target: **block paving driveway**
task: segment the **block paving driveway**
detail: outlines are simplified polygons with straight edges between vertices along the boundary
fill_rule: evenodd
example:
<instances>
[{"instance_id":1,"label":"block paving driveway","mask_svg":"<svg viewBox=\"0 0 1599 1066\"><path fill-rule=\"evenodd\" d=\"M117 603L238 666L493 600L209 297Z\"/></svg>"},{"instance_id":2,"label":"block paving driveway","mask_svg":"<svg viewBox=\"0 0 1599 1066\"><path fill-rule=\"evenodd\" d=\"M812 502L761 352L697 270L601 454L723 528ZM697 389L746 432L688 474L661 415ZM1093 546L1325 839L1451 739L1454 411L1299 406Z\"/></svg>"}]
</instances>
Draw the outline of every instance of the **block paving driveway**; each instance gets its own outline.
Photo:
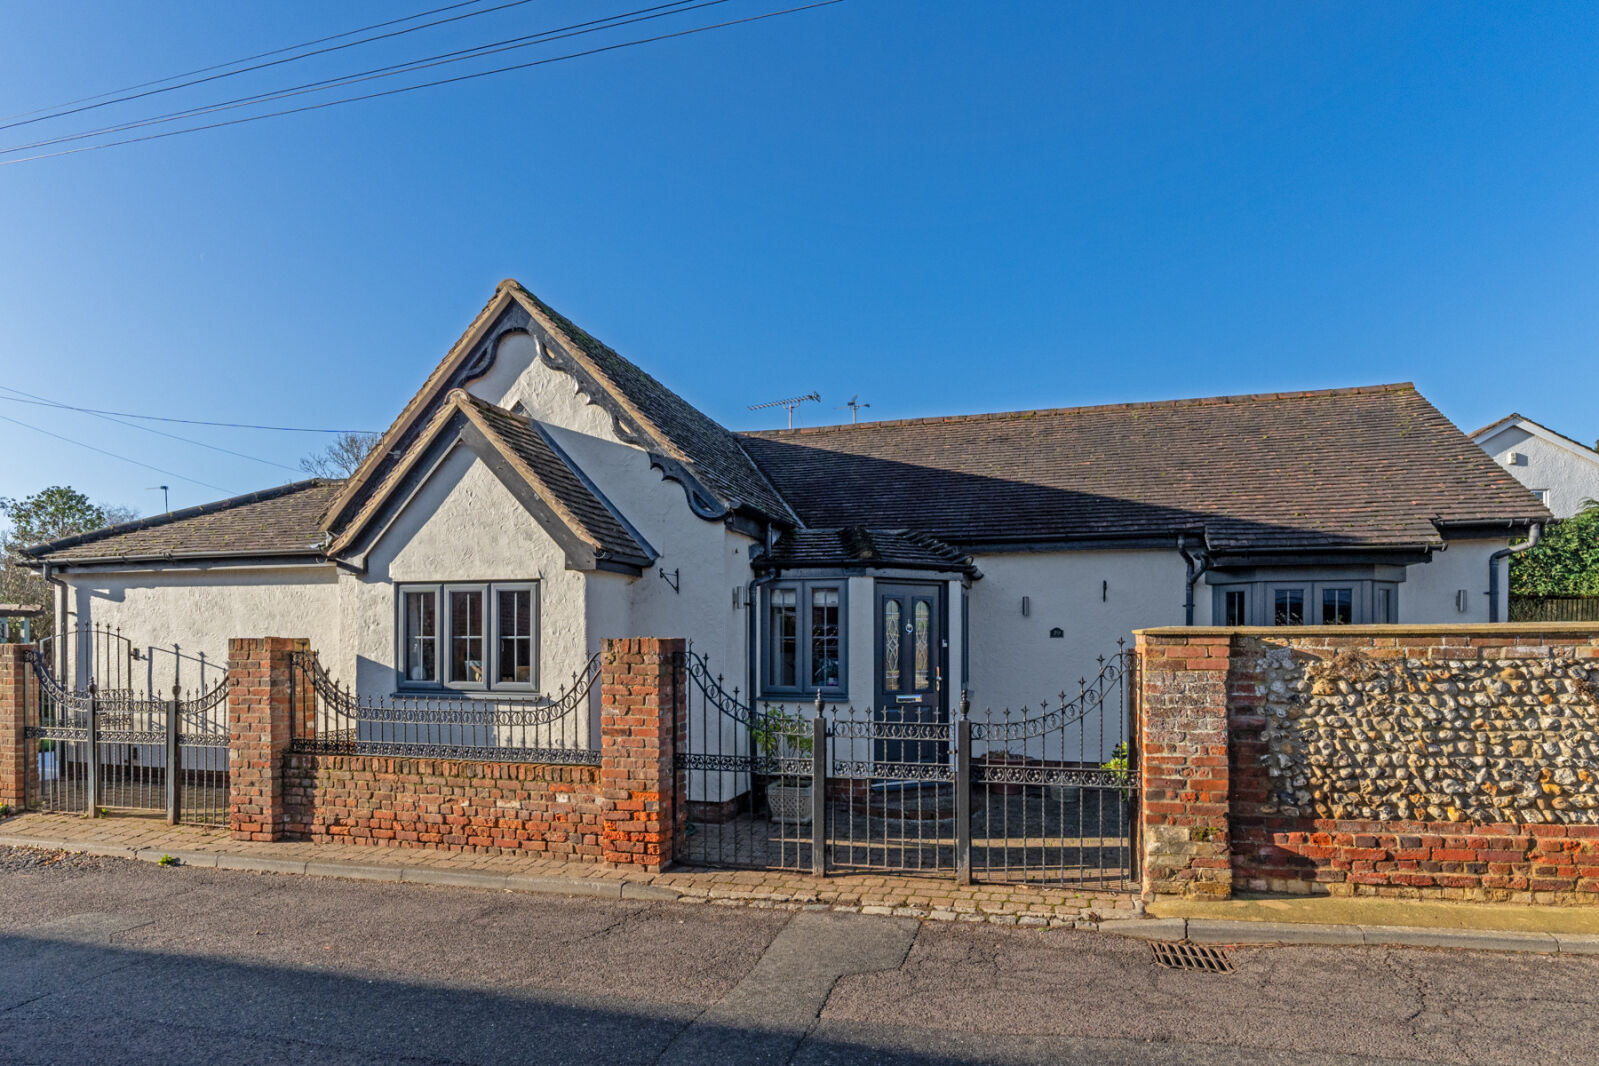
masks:
<instances>
[{"instance_id":1,"label":"block paving driveway","mask_svg":"<svg viewBox=\"0 0 1599 1066\"><path fill-rule=\"evenodd\" d=\"M1585 1063L1599 1061L1599 959L1370 948L1238 949L1230 976L1174 971L1155 966L1148 944L1087 932L668 902L610 901L177 867L26 849L0 849L0 1063L639 1063L1046 1063L1121 1064Z\"/></svg>"}]
</instances>

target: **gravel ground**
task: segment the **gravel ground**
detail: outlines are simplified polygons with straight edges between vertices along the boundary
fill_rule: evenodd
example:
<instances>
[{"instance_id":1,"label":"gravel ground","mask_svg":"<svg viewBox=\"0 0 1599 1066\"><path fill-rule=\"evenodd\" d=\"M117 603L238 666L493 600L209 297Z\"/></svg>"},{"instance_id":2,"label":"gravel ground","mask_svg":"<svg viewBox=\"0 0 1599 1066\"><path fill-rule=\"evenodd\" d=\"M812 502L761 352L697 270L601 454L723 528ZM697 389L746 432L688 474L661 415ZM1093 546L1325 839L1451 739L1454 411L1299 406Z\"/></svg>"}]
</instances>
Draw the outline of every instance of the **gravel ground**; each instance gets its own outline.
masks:
<instances>
[{"instance_id":1,"label":"gravel ground","mask_svg":"<svg viewBox=\"0 0 1599 1066\"><path fill-rule=\"evenodd\" d=\"M131 860L94 856L57 850L14 847L2 847L0 851L0 875L25 871L34 872L49 870L93 871L100 870L110 870L120 866L134 865Z\"/></svg>"}]
</instances>

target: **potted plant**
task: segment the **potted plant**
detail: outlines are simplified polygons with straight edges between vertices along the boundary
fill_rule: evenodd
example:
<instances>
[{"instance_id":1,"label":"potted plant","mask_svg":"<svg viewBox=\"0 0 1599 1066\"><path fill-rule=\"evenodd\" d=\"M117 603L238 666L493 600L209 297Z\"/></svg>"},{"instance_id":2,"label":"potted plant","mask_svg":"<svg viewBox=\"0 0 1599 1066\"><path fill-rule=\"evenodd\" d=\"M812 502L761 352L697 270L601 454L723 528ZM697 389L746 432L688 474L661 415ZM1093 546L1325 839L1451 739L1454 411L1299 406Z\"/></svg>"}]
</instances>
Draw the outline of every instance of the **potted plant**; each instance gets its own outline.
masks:
<instances>
[{"instance_id":1,"label":"potted plant","mask_svg":"<svg viewBox=\"0 0 1599 1066\"><path fill-rule=\"evenodd\" d=\"M1117 744L1113 750L1111 759L1100 766L1102 770L1110 771L1113 782L1123 802L1131 801L1131 778L1129 762L1129 750L1126 741Z\"/></svg>"},{"instance_id":2,"label":"potted plant","mask_svg":"<svg viewBox=\"0 0 1599 1066\"><path fill-rule=\"evenodd\" d=\"M809 757L815 749L810 724L796 712L791 713L781 707L755 716L752 736L755 749L762 758L768 759ZM811 784L797 785L784 783L785 775L777 774L766 777L765 794L771 819L780 823L810 824L812 819L813 788Z\"/></svg>"}]
</instances>

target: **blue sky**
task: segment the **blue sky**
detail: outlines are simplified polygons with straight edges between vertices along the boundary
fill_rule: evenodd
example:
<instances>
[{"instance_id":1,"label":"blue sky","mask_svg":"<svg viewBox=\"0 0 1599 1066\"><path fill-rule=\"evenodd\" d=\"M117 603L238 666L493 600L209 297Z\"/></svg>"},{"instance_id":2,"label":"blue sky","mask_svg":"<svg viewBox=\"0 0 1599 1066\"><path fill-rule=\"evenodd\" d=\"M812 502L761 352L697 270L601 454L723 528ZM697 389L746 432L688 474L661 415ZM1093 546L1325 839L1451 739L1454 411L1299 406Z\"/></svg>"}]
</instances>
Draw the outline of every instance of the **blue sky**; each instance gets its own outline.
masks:
<instances>
[{"instance_id":1,"label":"blue sky","mask_svg":"<svg viewBox=\"0 0 1599 1066\"><path fill-rule=\"evenodd\" d=\"M838 406L858 392L874 419L1412 380L1465 430L1515 408L1585 441L1599 436L1599 4L960 3L848 0L820 10L394 98L0 169L0 384L92 407L226 421L383 428L504 277L513 276L730 427L780 426L783 412L748 413L751 403L819 389L806 422L847 420ZM0 41L0 113L7 115L437 6L445 1L230 4L61 0L9 7ZM293 472L83 416L0 400L0 413L210 485L164 476L0 420L0 497L63 482L150 513L169 483L174 508L295 478ZM626 11L630 5L540 1L375 45L0 134L0 147ZM703 11L500 57L516 61L784 7L731 0ZM170 430L292 468L316 437L167 426Z\"/></svg>"}]
</instances>

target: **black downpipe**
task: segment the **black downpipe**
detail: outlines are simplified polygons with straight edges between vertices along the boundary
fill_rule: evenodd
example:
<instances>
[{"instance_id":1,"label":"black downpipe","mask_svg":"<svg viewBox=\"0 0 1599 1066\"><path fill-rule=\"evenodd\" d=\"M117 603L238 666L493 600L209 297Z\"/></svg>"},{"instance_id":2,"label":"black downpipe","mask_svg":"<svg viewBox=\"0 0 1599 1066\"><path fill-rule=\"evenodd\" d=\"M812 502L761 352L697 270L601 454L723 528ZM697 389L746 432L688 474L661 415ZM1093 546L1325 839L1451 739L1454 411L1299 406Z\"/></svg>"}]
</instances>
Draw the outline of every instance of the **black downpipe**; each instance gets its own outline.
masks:
<instances>
[{"instance_id":1,"label":"black downpipe","mask_svg":"<svg viewBox=\"0 0 1599 1066\"><path fill-rule=\"evenodd\" d=\"M1490 556L1489 571L1490 623L1498 623L1499 619L1499 564L1501 559L1529 550L1539 542L1543 528L1543 522L1535 522L1530 526L1528 538L1523 544L1510 546L1495 552Z\"/></svg>"},{"instance_id":2,"label":"black downpipe","mask_svg":"<svg viewBox=\"0 0 1599 1066\"><path fill-rule=\"evenodd\" d=\"M1194 587L1199 577L1209 570L1211 563L1210 557L1201 551L1197 556L1188 550L1186 534L1178 534L1177 549L1184 560L1186 565L1185 626L1194 626L1195 606Z\"/></svg>"}]
</instances>

